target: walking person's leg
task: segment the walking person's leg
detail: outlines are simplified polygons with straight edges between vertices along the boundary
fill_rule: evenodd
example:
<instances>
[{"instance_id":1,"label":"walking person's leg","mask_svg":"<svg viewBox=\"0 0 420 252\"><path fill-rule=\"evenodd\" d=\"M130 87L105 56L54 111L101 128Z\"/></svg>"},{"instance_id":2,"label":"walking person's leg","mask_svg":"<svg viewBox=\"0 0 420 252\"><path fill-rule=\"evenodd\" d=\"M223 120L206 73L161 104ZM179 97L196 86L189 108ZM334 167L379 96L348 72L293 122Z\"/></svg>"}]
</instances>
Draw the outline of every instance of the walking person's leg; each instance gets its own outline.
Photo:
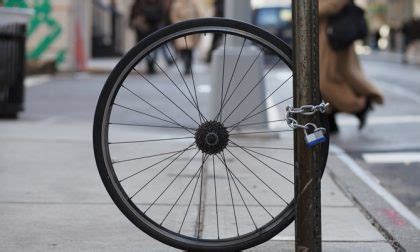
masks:
<instances>
[{"instance_id":1,"label":"walking person's leg","mask_svg":"<svg viewBox=\"0 0 420 252\"><path fill-rule=\"evenodd\" d=\"M186 75L191 74L192 58L192 50L190 49L183 49L180 51L181 55L182 60L183 58L184 64L184 71Z\"/></svg>"},{"instance_id":2,"label":"walking person's leg","mask_svg":"<svg viewBox=\"0 0 420 252\"><path fill-rule=\"evenodd\" d=\"M165 60L167 64L167 65L171 66L173 63L172 59L169 53L166 49L165 47L161 47L160 50L162 53Z\"/></svg>"},{"instance_id":3,"label":"walking person's leg","mask_svg":"<svg viewBox=\"0 0 420 252\"><path fill-rule=\"evenodd\" d=\"M221 39L221 34L217 33L215 33L212 41L211 47L208 52L207 55L206 62L209 63L211 62L212 58L212 54L213 52L217 47Z\"/></svg>"},{"instance_id":4,"label":"walking person's leg","mask_svg":"<svg viewBox=\"0 0 420 252\"><path fill-rule=\"evenodd\" d=\"M152 74L156 73L155 66L155 60L157 60L157 56L156 51L148 55L150 56L146 58L147 62L148 74Z\"/></svg>"}]
</instances>

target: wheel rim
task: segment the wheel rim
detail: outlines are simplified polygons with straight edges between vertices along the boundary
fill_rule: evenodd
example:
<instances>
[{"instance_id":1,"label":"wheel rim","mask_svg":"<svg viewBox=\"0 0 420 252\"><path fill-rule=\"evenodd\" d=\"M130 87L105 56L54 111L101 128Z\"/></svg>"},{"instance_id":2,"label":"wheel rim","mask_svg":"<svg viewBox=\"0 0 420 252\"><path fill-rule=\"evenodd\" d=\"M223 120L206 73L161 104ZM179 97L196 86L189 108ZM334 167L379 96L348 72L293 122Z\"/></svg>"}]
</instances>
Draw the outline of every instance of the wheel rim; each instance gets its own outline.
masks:
<instances>
[{"instance_id":1,"label":"wheel rim","mask_svg":"<svg viewBox=\"0 0 420 252\"><path fill-rule=\"evenodd\" d=\"M187 190L191 190L193 196L192 200L197 198L195 191L202 184L204 169L210 170L209 174L213 176L214 186L219 182L216 178L221 172L216 167L225 166L228 161L226 156L230 156L230 159L235 159L237 164L241 165L243 169L252 173L254 168L251 168L241 160L237 151L232 148L236 148L242 151L244 155L247 155L261 166L265 166L267 168L271 168L267 164L268 155L264 154L263 150L291 151L290 157L292 158L290 162L283 162L283 164L288 165L293 169L293 142L290 143L291 148L284 147L281 148L277 147L251 146L237 143L233 140L227 139L226 143L230 143L230 148L220 147L218 149L210 151L203 151L203 147L198 142L195 129L203 126L206 122L205 116L198 115L194 116L187 112L183 112L181 105L178 113L188 115L191 120L191 124L195 123L197 127L185 126L170 115L163 117L161 113L159 119L164 119L165 125L158 126L165 129L182 130L193 133L192 136L185 136L169 138L159 138L160 142L176 140L177 141L184 141L188 139L195 141L186 148L174 151L167 151L139 157L116 160L111 160L112 151L109 145L138 144L142 144L149 143L156 139L145 139L137 141L120 141L110 142L108 141L110 125L114 126L135 127L148 127L153 125L129 123L120 123L110 122L111 112L114 113L111 105L117 99L118 93L123 90L137 99L142 100L145 104L145 98L141 96L134 90L124 84L129 70L140 61L144 60L144 55L137 55L121 74L108 100L105 112L105 117L102 123L102 148L104 151L104 157L108 173L113 184L123 203L127 205L132 211L134 215L155 230L176 240L189 244L193 243L210 246L217 243L219 244L232 242L234 243L255 236L261 235L265 230L269 230L280 222L288 222L285 217L290 217L290 208L286 207L275 213L271 213L264 204L259 203L259 207L272 217L272 221L257 224L253 219L252 221L256 229L250 232L240 232L240 225L238 225L238 216L235 216L235 203L239 203L242 197L243 204L250 200L245 198L242 194L249 193L248 197L252 198L252 192L248 191L241 180L235 172L225 167L227 184L229 188L224 193L232 195L236 189L237 195L230 198L234 200L230 207L233 213L232 217L235 219L235 226L236 234L229 237L221 237L219 228L217 228L217 237L201 237L199 231L197 237L186 235L181 232L179 233L175 230L159 225L165 223L170 215L164 215L163 223L158 223L155 219L147 215L148 211L155 206L153 205L143 209L131 200L138 196L145 187L142 187L132 195L127 194L122 183L131 179L140 174L144 169L139 173L133 173L129 176L122 177L117 174L114 169L114 165L121 164L127 162L133 162L149 158L160 157L168 157L172 158L185 151L191 152L190 159L186 160L187 168L197 157L200 158L200 152L204 153L201 157L202 160L206 160L206 164L212 163L208 168L203 168L204 166L200 166L198 170L192 172L191 177L185 184L188 185ZM189 35L197 33L226 32L227 36L240 36L246 40L261 42L262 39L242 31L230 28L225 28L221 31L220 27L207 27L205 28L198 28L185 30L177 34L173 34L160 40L146 48L145 52L152 51L160 45L164 41L168 41L183 35ZM232 136L238 137L240 135L255 135L264 134L263 131L243 132L236 132L230 129L235 128L239 125L244 127L256 125L256 123L248 123L244 120L227 127L222 123L222 115L219 120L222 127L228 131ZM282 51L265 40L265 48L273 51L285 66L290 66L290 60ZM196 88L192 81L191 91L187 93L188 87L185 90L185 96L190 98L189 102L191 106L199 104L198 98L195 96ZM121 104L113 104L119 108L136 113L141 111ZM260 108L251 112L248 116L252 116L256 113L262 113L276 106L276 102L271 107L263 112ZM277 200L289 205L293 197L287 200L282 197L277 197ZM266 131L266 133L283 133L288 132L285 130L270 130L270 132ZM221 192L218 192L217 186L215 186L214 198L217 202L218 197ZM251 220L252 211L243 207L243 212L247 213ZM139 71L133 70L145 80L149 78ZM290 76L285 80L292 84L292 74L289 68ZM290 179L283 175L283 179L289 180L293 188L293 175ZM220 217L216 217L216 226L221 225ZM220 104L224 104L228 98L229 93L227 91L224 100ZM204 140L208 140L209 134L214 132L206 132ZM216 215L221 209L215 204ZM270 124L280 123L281 120L276 121L272 120ZM268 191L275 192L277 191L267 186ZM292 103L292 96L285 101ZM188 209L192 205L185 204L184 208ZM215 134L217 139L222 138L220 134ZM150 101L146 106L155 105ZM166 188L161 188L161 191L167 192ZM213 147L208 142L206 147ZM180 231L185 227L181 224ZM155 203L161 199L158 194L158 199ZM253 199L257 202L258 196ZM167 46L167 51L172 51ZM278 101L279 105L284 101ZM211 174L211 170L216 171ZM158 108L155 112L162 109ZM222 204L221 208L226 207ZM285 107L288 104L284 102ZM193 147L195 143L197 148ZM182 172L178 174L182 176ZM161 170L158 167L157 171ZM174 178L179 178L179 175ZM220 111L225 112L221 109Z\"/></svg>"}]
</instances>

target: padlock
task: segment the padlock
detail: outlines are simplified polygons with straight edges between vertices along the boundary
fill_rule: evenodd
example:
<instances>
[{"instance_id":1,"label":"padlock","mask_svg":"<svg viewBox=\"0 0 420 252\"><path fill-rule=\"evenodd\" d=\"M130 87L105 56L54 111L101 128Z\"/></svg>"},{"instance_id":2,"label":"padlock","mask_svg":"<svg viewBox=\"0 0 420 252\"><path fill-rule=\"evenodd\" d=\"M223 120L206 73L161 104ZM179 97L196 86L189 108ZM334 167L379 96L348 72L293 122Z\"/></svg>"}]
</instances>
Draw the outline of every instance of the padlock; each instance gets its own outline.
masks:
<instances>
[{"instance_id":1,"label":"padlock","mask_svg":"<svg viewBox=\"0 0 420 252\"><path fill-rule=\"evenodd\" d=\"M325 135L324 134L325 129L321 128L317 128L316 126L312 125L311 126L315 128L313 132L314 133L309 134L307 133L307 129L304 129L305 135L305 141L308 147L311 148L318 144L325 142L327 139Z\"/></svg>"}]
</instances>

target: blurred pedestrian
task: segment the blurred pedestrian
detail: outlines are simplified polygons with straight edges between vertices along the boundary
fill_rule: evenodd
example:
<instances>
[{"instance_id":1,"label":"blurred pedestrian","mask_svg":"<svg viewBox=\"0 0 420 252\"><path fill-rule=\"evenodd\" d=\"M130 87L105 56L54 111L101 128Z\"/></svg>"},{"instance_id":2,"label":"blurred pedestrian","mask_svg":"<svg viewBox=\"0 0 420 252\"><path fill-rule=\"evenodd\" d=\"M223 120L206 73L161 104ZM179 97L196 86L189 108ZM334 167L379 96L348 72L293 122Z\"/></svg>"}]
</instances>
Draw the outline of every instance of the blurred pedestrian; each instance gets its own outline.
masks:
<instances>
[{"instance_id":1,"label":"blurred pedestrian","mask_svg":"<svg viewBox=\"0 0 420 252\"><path fill-rule=\"evenodd\" d=\"M168 25L172 24L170 17L170 8L171 10L173 0L163 0L164 14L164 26L168 26Z\"/></svg>"},{"instance_id":2,"label":"blurred pedestrian","mask_svg":"<svg viewBox=\"0 0 420 252\"><path fill-rule=\"evenodd\" d=\"M383 104L384 98L381 92L371 83L367 79L362 70L352 42L343 49L333 49L334 43L330 40L331 29L329 21L331 17L339 15L346 6L353 4L353 0L319 0L319 14L320 18L319 37L319 43L320 49L319 53L320 59L320 88L323 99L331 104L332 112L329 116L330 122L330 129L332 133L338 132L338 128L335 122L335 113L343 112L355 115L359 120L359 129L362 129L365 125L367 114L373 108L373 104Z\"/></svg>"},{"instance_id":3,"label":"blurred pedestrian","mask_svg":"<svg viewBox=\"0 0 420 252\"><path fill-rule=\"evenodd\" d=\"M211 47L208 52L207 55L206 62L209 63L211 62L213 50L214 51L220 43L222 36L222 34L220 33L214 33L213 36ZM225 3L224 5L224 0L214 0L214 17L224 17L224 9Z\"/></svg>"},{"instance_id":4,"label":"blurred pedestrian","mask_svg":"<svg viewBox=\"0 0 420 252\"><path fill-rule=\"evenodd\" d=\"M172 5L172 0L163 0L163 6L164 10L162 27L168 26L172 24L169 13ZM168 49L166 49L166 47L161 46L156 52L159 53L159 51L163 53L162 54L168 66L170 66L174 63ZM171 45L167 45L170 47L171 47Z\"/></svg>"},{"instance_id":5,"label":"blurred pedestrian","mask_svg":"<svg viewBox=\"0 0 420 252\"><path fill-rule=\"evenodd\" d=\"M404 36L404 50L403 61L404 63L408 63L408 59L412 55L408 55L412 52L415 52L416 42L416 41L420 41L420 19L415 20L417 19L412 18L412 19L403 24L401 30Z\"/></svg>"},{"instance_id":6,"label":"blurred pedestrian","mask_svg":"<svg viewBox=\"0 0 420 252\"><path fill-rule=\"evenodd\" d=\"M170 19L172 23L175 23L190 19L199 18L199 10L197 5L194 0L173 0L170 11ZM193 50L199 41L199 35L188 35L188 36L176 40L174 45L177 50L180 54L185 64L184 70L185 74L191 74L192 68L193 54Z\"/></svg>"},{"instance_id":7,"label":"blurred pedestrian","mask_svg":"<svg viewBox=\"0 0 420 252\"><path fill-rule=\"evenodd\" d=\"M165 23L165 0L135 0L135 1L131 9L130 20L130 27L134 29L137 37L137 41L140 41L155 31L162 27ZM155 73L154 60L155 55L151 55L151 57L147 57L148 73L151 74Z\"/></svg>"}]
</instances>

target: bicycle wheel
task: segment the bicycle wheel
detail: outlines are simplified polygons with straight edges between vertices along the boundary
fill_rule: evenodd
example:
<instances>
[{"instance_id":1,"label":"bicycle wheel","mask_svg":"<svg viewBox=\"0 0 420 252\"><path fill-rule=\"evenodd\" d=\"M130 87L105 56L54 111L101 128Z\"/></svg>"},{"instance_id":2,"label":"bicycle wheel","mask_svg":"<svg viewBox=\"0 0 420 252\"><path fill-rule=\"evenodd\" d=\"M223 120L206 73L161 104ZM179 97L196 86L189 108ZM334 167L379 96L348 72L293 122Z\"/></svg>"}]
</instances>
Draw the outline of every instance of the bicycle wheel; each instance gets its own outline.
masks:
<instances>
[{"instance_id":1,"label":"bicycle wheel","mask_svg":"<svg viewBox=\"0 0 420 252\"><path fill-rule=\"evenodd\" d=\"M188 250L239 250L255 246L271 238L289 225L294 220L294 173L294 153L293 130L288 128L283 116L287 105L293 105L293 72L291 68L291 49L276 37L252 25L232 20L211 18L182 22L160 30L143 40L127 53L114 69L106 82L99 99L94 120L93 137L96 162L103 182L112 199L125 216L141 230L158 240L171 246ZM210 66L196 59L192 66L188 64L191 54L190 48L200 40L202 44L210 44L211 38L220 38ZM323 144L323 157L326 162L328 144ZM200 58L199 47L194 56ZM162 53L167 56L165 61Z\"/></svg>"}]
</instances>

